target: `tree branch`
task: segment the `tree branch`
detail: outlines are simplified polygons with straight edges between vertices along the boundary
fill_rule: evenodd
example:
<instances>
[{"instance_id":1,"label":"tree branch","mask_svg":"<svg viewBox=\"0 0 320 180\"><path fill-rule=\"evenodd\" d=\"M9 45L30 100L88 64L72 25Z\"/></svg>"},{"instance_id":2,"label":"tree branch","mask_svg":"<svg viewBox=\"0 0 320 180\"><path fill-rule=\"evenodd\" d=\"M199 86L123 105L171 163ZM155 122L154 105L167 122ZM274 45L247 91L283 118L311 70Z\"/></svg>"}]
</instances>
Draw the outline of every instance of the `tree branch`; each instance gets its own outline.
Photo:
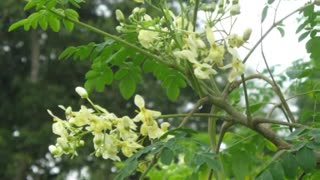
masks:
<instances>
[{"instance_id":1,"label":"tree branch","mask_svg":"<svg viewBox=\"0 0 320 180\"><path fill-rule=\"evenodd\" d=\"M192 110L191 110L179 125L178 128L180 128L184 126L192 116L199 108L201 106L206 102L208 101L208 97L204 97L204 98L199 99Z\"/></svg>"}]
</instances>

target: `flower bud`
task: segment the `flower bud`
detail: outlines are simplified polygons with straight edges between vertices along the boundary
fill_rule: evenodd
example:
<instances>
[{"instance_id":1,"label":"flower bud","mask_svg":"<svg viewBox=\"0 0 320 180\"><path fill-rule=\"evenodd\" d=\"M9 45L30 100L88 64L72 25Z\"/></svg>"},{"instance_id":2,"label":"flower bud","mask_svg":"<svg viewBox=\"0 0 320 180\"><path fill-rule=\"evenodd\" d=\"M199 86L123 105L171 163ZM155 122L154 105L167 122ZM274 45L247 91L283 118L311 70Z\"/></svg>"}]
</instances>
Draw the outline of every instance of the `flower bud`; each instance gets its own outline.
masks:
<instances>
[{"instance_id":1,"label":"flower bud","mask_svg":"<svg viewBox=\"0 0 320 180\"><path fill-rule=\"evenodd\" d=\"M216 3L214 2L210 3L212 4L205 4L201 6L201 9L204 11L209 11L213 12L214 11L216 7Z\"/></svg>"},{"instance_id":2,"label":"flower bud","mask_svg":"<svg viewBox=\"0 0 320 180\"><path fill-rule=\"evenodd\" d=\"M80 96L80 97L84 99L88 98L88 94L86 90L82 87L76 87L75 90Z\"/></svg>"},{"instance_id":3,"label":"flower bud","mask_svg":"<svg viewBox=\"0 0 320 180\"><path fill-rule=\"evenodd\" d=\"M140 9L139 7L135 7L132 12L132 14L136 14L139 13Z\"/></svg>"},{"instance_id":4,"label":"flower bud","mask_svg":"<svg viewBox=\"0 0 320 180\"><path fill-rule=\"evenodd\" d=\"M123 27L121 26L116 26L116 31L119 33L123 33Z\"/></svg>"},{"instance_id":5,"label":"flower bud","mask_svg":"<svg viewBox=\"0 0 320 180\"><path fill-rule=\"evenodd\" d=\"M252 29L250 28L248 28L244 31L242 39L245 41L246 41L250 38L252 31Z\"/></svg>"},{"instance_id":6,"label":"flower bud","mask_svg":"<svg viewBox=\"0 0 320 180\"><path fill-rule=\"evenodd\" d=\"M145 14L146 13L146 9L144 8L140 8L138 12L140 13L138 14Z\"/></svg>"},{"instance_id":7,"label":"flower bud","mask_svg":"<svg viewBox=\"0 0 320 180\"><path fill-rule=\"evenodd\" d=\"M125 20L124 16L121 10L117 9L115 12L116 16L116 19L120 22L124 22Z\"/></svg>"},{"instance_id":8,"label":"flower bud","mask_svg":"<svg viewBox=\"0 0 320 180\"><path fill-rule=\"evenodd\" d=\"M240 14L240 6L237 4L233 5L232 4L230 11L230 15L232 16Z\"/></svg>"},{"instance_id":9,"label":"flower bud","mask_svg":"<svg viewBox=\"0 0 320 180\"><path fill-rule=\"evenodd\" d=\"M50 145L49 148L50 153L56 157L58 157L62 155L63 153L63 151L61 147L59 146Z\"/></svg>"}]
</instances>

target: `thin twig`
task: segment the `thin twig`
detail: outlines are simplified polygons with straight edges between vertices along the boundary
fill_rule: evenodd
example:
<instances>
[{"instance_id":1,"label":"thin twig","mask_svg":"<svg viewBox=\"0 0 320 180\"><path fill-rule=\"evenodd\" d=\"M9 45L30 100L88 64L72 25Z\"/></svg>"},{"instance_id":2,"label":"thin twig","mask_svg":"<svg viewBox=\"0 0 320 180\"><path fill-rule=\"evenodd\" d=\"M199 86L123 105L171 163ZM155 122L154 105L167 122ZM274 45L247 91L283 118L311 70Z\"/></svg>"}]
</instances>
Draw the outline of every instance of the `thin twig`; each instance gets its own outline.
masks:
<instances>
[{"instance_id":1,"label":"thin twig","mask_svg":"<svg viewBox=\"0 0 320 180\"><path fill-rule=\"evenodd\" d=\"M283 107L286 112L285 114L290 118L291 122L295 123L296 122L291 110L290 109L280 89L274 78L274 77L270 69L264 53L263 44L262 40L261 42L261 54L266 67L269 74L273 83L273 88L278 95L282 103ZM263 31L261 25L261 37Z\"/></svg>"},{"instance_id":2,"label":"thin twig","mask_svg":"<svg viewBox=\"0 0 320 180\"><path fill-rule=\"evenodd\" d=\"M204 98L199 99L195 105L194 107L183 120L179 125L178 128L183 127L188 121L192 116L199 108L200 107L206 102L208 101L208 97L204 97Z\"/></svg>"},{"instance_id":3,"label":"thin twig","mask_svg":"<svg viewBox=\"0 0 320 180\"><path fill-rule=\"evenodd\" d=\"M286 126L296 128L307 127L307 126L297 123L286 122L278 120L274 120L267 118L260 117L256 117L253 119L253 123L256 124L260 124L265 123L274 124Z\"/></svg>"},{"instance_id":4,"label":"thin twig","mask_svg":"<svg viewBox=\"0 0 320 180\"><path fill-rule=\"evenodd\" d=\"M244 63L248 60L251 55L259 45L270 32L277 26L286 19L293 15L294 14L310 6L311 5L313 5L313 3L309 3L311 4L306 4L306 5L295 10L284 17L278 21L274 23L273 24L261 37L252 48L244 59L243 62Z\"/></svg>"},{"instance_id":5,"label":"thin twig","mask_svg":"<svg viewBox=\"0 0 320 180\"><path fill-rule=\"evenodd\" d=\"M249 124L252 122L252 119L250 111L250 104L247 91L245 79L244 74L243 73L241 76L242 83L243 85L243 89L245 98L246 110L247 120Z\"/></svg>"}]
</instances>

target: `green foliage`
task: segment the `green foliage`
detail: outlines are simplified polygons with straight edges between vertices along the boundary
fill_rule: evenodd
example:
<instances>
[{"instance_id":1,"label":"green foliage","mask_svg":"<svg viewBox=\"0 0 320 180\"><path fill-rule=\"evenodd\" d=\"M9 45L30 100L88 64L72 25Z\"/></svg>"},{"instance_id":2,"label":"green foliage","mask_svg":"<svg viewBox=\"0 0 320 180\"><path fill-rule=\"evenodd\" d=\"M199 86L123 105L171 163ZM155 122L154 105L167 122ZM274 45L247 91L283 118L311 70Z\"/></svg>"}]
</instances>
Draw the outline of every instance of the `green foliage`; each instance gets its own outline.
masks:
<instances>
[{"instance_id":1,"label":"green foliage","mask_svg":"<svg viewBox=\"0 0 320 180\"><path fill-rule=\"evenodd\" d=\"M125 161L124 166L120 170L115 178L120 180L132 175L133 169L138 166L139 162L147 160L148 156L153 156L153 158L157 158L159 156L158 168L151 170L148 176L152 179L161 179L164 177L164 173L170 179L180 178L187 179L191 176L195 179L199 179L199 173L203 171L205 167L206 168L212 168L218 172L221 168L214 154L207 151L209 149L209 145L201 142L193 138L192 134L189 133L195 133L187 129L175 129L168 132L162 136L162 139L166 138L171 135L175 135L166 142L158 141L142 149ZM173 157L181 156L177 159ZM149 164L150 163L154 160L150 160ZM186 172L182 174L181 172Z\"/></svg>"},{"instance_id":2,"label":"green foliage","mask_svg":"<svg viewBox=\"0 0 320 180\"><path fill-rule=\"evenodd\" d=\"M286 132L302 125L297 123L306 122L308 118L303 117L296 123L293 119L288 118L292 112L287 107L287 101L280 98L282 103L274 102L275 94L281 97L282 93L279 89L287 79L296 80L297 84L306 86L290 86L295 94L309 90L313 91L310 95L315 108L320 97L317 91L318 81L308 79L318 71L320 38L317 34L320 30L317 29L319 13L315 10L314 5L309 5L301 11L305 19L297 29L297 33L304 31L297 40L301 41L310 36L306 46L307 51L315 61L315 66L299 61L295 62L292 67L287 69L285 74L278 75L276 80L264 76L274 74L273 66L252 79L262 79L266 83L258 84L254 81L247 82L244 91L252 90L244 106L241 102L244 92L238 89L229 93L227 88L222 94L216 87L214 78L216 67L232 68L231 72L239 75L244 73L242 61L236 58L236 54L225 50L236 50L230 42L229 33L220 40L213 40L210 27L224 18L225 10L232 9L234 15L238 13L239 9L238 1L219 1L219 9L216 13L213 7L212 13L223 14L216 19L207 21L209 26L204 33L190 32L195 29L197 9L202 2L198 1L187 4L180 3L181 14L177 15L169 10L164 1L160 1L155 4L150 1L146 1L144 6L150 6L163 15L163 18L157 17L153 18L149 16L144 8L136 8L128 18L130 24L126 24L126 20L123 16L117 30L124 35L114 36L84 23L80 22L78 13L72 9L68 8L70 5L79 8L82 0L69 0L57 1L34 0L27 3L25 10L36 9L30 16L11 25L9 31L22 27L26 30L35 29L39 27L44 30L50 29L55 32L61 31L62 24L70 33L76 24L109 38L98 44L91 42L86 45L68 47L60 54L59 59L90 60L91 68L85 75L86 80L85 87L89 90L103 91L106 85L112 85L115 81L123 98L128 99L133 96L140 82L144 82L143 73L151 73L160 82L168 97L172 101L176 101L182 88L189 86L195 90L195 95L208 98L211 106L219 108L217 114L237 125L230 128L223 138L223 142L226 148L217 154L211 153L216 145L212 142L211 146L196 139L188 129L176 129L169 131L159 139L147 141L142 140L144 147L134 154L124 162L115 179L125 179L140 172L151 179L161 179L164 174L169 179L201 179L212 170L216 178L220 177L239 179L247 179L254 177L261 179L295 179L302 173L306 173L309 177L316 176L315 170L317 162L315 152L319 150L320 136L316 120L320 115L315 109L300 113L307 116L313 116L313 122L309 123L309 127L297 129L287 137L278 136L277 131L284 128L278 124L283 122L270 121L266 127L259 124L256 117L265 116L269 117L273 112L266 113L270 104L282 110L283 115L288 121L289 127ZM270 8L275 1L269 0L262 11L261 23L265 21ZM283 37L285 33L282 23L277 22L273 25ZM235 36L234 43L241 47L244 42L241 36ZM230 59L224 57L229 53L233 55L232 64L223 64ZM144 118L149 121L149 117L144 108L139 107L141 112L146 113ZM146 163L148 167L140 168L141 163ZM209 137L216 133L209 130ZM243 81L235 81L240 86ZM216 29L221 33L227 30ZM278 148L286 148L277 152ZM210 115L215 115L210 110ZM55 127L57 132L60 127ZM233 86L231 82L227 86ZM124 131L129 129L125 126Z\"/></svg>"},{"instance_id":3,"label":"green foliage","mask_svg":"<svg viewBox=\"0 0 320 180\"><path fill-rule=\"evenodd\" d=\"M56 8L57 3L58 4L64 7L64 5L68 3L68 1L64 2L63 1L49 0L50 1L44 0L30 0L25 6L24 10L28 10L32 8L35 8L37 12L35 12L30 15L25 19L23 19L13 24L9 28L9 32L14 30L22 26L25 28L23 29L27 31L31 28L36 29L39 24L42 30L47 30L48 25L55 32L59 32L61 24L61 19L65 27L71 33L75 24L71 21L78 21L79 15L75 10L67 8ZM78 3L83 2L81 1L70 0L69 2L74 5L78 7ZM61 16L56 15L60 14Z\"/></svg>"}]
</instances>

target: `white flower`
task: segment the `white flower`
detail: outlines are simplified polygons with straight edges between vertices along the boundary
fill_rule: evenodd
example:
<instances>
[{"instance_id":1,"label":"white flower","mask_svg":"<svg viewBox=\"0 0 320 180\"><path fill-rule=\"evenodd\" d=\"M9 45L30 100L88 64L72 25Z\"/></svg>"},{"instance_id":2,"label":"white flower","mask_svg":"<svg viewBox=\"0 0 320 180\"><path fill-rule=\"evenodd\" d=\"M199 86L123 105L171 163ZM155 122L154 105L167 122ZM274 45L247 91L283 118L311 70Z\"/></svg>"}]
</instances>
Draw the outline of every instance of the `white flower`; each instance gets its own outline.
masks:
<instances>
[{"instance_id":1,"label":"white flower","mask_svg":"<svg viewBox=\"0 0 320 180\"><path fill-rule=\"evenodd\" d=\"M86 90L82 87L76 87L75 90L80 96L80 97L84 99L88 98L88 94Z\"/></svg>"}]
</instances>

